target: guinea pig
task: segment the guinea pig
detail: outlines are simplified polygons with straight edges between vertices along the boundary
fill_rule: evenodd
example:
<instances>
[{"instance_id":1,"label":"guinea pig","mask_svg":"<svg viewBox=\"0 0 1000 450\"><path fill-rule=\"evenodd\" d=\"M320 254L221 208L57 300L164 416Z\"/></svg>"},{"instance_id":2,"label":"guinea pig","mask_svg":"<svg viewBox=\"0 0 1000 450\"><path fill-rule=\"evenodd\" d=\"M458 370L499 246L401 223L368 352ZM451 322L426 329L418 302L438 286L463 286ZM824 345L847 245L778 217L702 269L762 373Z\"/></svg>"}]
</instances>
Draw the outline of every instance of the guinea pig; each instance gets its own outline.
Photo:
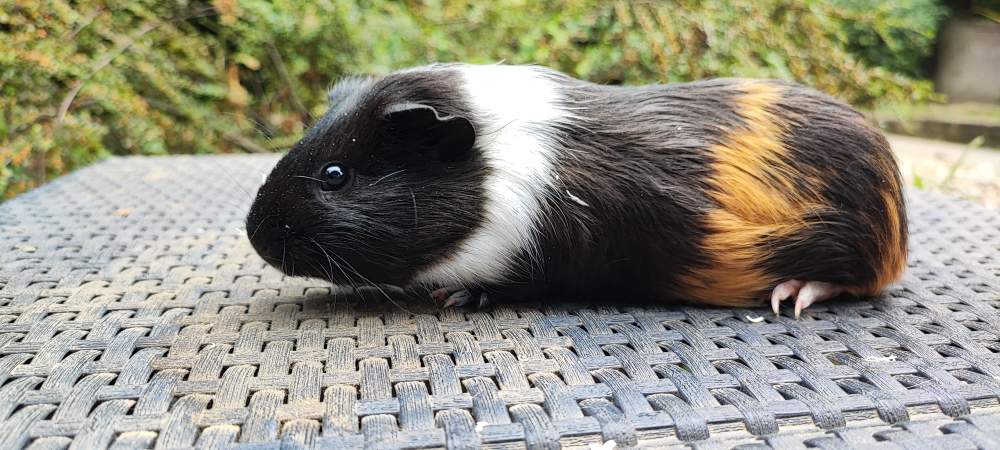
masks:
<instances>
[{"instance_id":1,"label":"guinea pig","mask_svg":"<svg viewBox=\"0 0 1000 450\"><path fill-rule=\"evenodd\" d=\"M447 306L549 296L600 301L627 299L690 301L701 304L744 307L770 303L776 314L781 301L793 300L796 318L805 306L840 295L874 296L905 271L907 248L907 225L898 169L885 137L849 106L813 89L783 81L729 78L674 84L629 87L597 85L537 66L438 64L378 76L342 79L330 92L330 109L276 165L256 195L245 225L250 241L262 258L289 275L326 278L335 284L421 286Z\"/></svg>"}]
</instances>

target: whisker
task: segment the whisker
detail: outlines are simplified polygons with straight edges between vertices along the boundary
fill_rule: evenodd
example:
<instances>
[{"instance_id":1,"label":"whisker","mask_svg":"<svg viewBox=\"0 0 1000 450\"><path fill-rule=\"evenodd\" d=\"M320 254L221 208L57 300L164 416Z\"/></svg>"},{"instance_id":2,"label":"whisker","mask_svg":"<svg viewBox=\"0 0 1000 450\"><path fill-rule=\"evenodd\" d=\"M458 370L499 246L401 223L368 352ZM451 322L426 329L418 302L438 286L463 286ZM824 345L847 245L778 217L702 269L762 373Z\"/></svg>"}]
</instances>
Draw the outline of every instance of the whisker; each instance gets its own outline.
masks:
<instances>
[{"instance_id":1,"label":"whisker","mask_svg":"<svg viewBox=\"0 0 1000 450\"><path fill-rule=\"evenodd\" d=\"M414 220L414 224L413 229L417 228L419 222L418 219L417 204L414 192L411 188L408 188L409 192L410 192L413 206Z\"/></svg>"},{"instance_id":2,"label":"whisker","mask_svg":"<svg viewBox=\"0 0 1000 450\"><path fill-rule=\"evenodd\" d=\"M307 260L306 262L311 269L322 274L327 274L328 279L329 277L329 273L326 269L321 266L323 265L318 265L312 262ZM311 278L316 278L314 277L308 277Z\"/></svg>"},{"instance_id":3,"label":"whisker","mask_svg":"<svg viewBox=\"0 0 1000 450\"><path fill-rule=\"evenodd\" d=\"M324 181L320 180L319 179L303 175L293 175L292 178L301 178L310 180L315 181L320 183L324 183Z\"/></svg>"},{"instance_id":4,"label":"whisker","mask_svg":"<svg viewBox=\"0 0 1000 450\"><path fill-rule=\"evenodd\" d=\"M285 272L285 268L286 250L287 244L285 240L283 240L282 243L283 244L282 248L281 269L284 274Z\"/></svg>"},{"instance_id":5,"label":"whisker","mask_svg":"<svg viewBox=\"0 0 1000 450\"><path fill-rule=\"evenodd\" d=\"M400 173L405 172L406 169L403 169L396 171L386 175L378 179L374 182L368 185L368 187L372 187L376 185L380 182L390 177Z\"/></svg>"},{"instance_id":6,"label":"whisker","mask_svg":"<svg viewBox=\"0 0 1000 450\"><path fill-rule=\"evenodd\" d=\"M216 157L210 157L205 159L207 159L218 168L220 172L222 172L242 193L246 195L246 198L252 199L255 197L222 165ZM237 203L227 202L232 206L239 208L243 208L243 205Z\"/></svg>"},{"instance_id":7,"label":"whisker","mask_svg":"<svg viewBox=\"0 0 1000 450\"><path fill-rule=\"evenodd\" d=\"M326 258L329 264L333 264L337 266L338 270L343 274L345 278L351 286L355 294L357 295L358 289L354 281L340 265L340 264L333 260L323 247L314 239L310 238L309 240L321 251ZM329 277L332 283L333 278L332 273L331 273ZM332 266L330 271L332 272Z\"/></svg>"},{"instance_id":8,"label":"whisker","mask_svg":"<svg viewBox=\"0 0 1000 450\"><path fill-rule=\"evenodd\" d=\"M408 310L398 303L391 298L384 290L381 286L373 282L362 274L348 262L342 258L335 254L333 256L339 259L353 271L357 275L365 281L371 286L375 288L391 303L402 311L412 315L416 315L414 313Z\"/></svg>"},{"instance_id":9,"label":"whisker","mask_svg":"<svg viewBox=\"0 0 1000 450\"><path fill-rule=\"evenodd\" d=\"M266 221L267 220L275 216L275 214L270 214L272 215L265 216L258 225L252 233L250 234L249 239L252 240L261 227Z\"/></svg>"}]
</instances>

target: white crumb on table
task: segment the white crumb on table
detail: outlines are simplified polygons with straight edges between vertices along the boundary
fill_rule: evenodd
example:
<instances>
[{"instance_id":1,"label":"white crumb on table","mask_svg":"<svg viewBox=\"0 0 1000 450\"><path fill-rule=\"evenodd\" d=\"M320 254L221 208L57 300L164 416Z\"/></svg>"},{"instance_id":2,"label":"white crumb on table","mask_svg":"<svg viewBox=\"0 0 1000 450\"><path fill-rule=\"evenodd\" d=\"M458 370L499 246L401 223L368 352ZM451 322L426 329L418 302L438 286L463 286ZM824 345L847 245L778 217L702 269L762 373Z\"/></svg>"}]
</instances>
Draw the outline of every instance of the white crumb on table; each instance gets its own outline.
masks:
<instances>
[{"instance_id":1,"label":"white crumb on table","mask_svg":"<svg viewBox=\"0 0 1000 450\"><path fill-rule=\"evenodd\" d=\"M589 444L589 450L609 450L617 448L617 443L613 440L609 440L600 444L592 443Z\"/></svg>"}]
</instances>

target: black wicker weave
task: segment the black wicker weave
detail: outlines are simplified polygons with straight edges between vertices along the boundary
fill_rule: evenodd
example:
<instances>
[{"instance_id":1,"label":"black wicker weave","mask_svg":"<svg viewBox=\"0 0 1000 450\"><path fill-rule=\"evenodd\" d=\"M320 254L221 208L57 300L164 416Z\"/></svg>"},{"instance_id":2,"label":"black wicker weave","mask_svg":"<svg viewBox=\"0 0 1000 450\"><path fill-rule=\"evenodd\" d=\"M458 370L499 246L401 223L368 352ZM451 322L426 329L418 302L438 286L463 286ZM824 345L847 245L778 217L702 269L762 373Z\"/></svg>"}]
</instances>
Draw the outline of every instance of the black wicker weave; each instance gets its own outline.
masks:
<instances>
[{"instance_id":1,"label":"black wicker weave","mask_svg":"<svg viewBox=\"0 0 1000 450\"><path fill-rule=\"evenodd\" d=\"M222 157L117 158L70 175L0 206L0 449L236 447L397 448L401 447L498 448L612 447L643 446L819 448L1000 448L1000 212L950 198L915 191L910 197L912 263L903 281L873 302L829 302L812 307L799 321L764 310L630 305L623 300L602 305L502 305L488 311L441 310L426 299L412 299L397 307L388 302L360 301L348 292L332 292L324 282L284 277L256 256L244 236L242 219L253 191L275 160L272 156Z\"/></svg>"}]
</instances>

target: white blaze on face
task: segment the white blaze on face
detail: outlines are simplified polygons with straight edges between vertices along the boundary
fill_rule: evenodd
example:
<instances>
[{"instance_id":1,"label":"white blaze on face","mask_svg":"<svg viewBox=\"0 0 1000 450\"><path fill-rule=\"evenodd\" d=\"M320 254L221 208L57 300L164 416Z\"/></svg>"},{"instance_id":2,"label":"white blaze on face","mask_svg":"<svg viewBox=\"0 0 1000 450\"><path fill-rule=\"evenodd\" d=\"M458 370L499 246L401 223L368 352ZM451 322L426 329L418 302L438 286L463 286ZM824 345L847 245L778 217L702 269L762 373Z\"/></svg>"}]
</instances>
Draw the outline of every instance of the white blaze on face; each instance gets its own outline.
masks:
<instances>
[{"instance_id":1,"label":"white blaze on face","mask_svg":"<svg viewBox=\"0 0 1000 450\"><path fill-rule=\"evenodd\" d=\"M463 75L464 89L473 110L477 112L477 146L483 153L490 171L485 184L484 221L470 236L460 243L456 252L445 260L418 275L415 281L436 284L468 284L502 281L514 264L524 264L529 262L514 260L517 255L526 250L533 255L535 251L534 237L544 199L554 178L555 149L550 137L540 131L569 119L570 114L558 106L560 98L557 86L545 73L545 69L528 66L478 65L464 65L455 67Z\"/></svg>"}]
</instances>

